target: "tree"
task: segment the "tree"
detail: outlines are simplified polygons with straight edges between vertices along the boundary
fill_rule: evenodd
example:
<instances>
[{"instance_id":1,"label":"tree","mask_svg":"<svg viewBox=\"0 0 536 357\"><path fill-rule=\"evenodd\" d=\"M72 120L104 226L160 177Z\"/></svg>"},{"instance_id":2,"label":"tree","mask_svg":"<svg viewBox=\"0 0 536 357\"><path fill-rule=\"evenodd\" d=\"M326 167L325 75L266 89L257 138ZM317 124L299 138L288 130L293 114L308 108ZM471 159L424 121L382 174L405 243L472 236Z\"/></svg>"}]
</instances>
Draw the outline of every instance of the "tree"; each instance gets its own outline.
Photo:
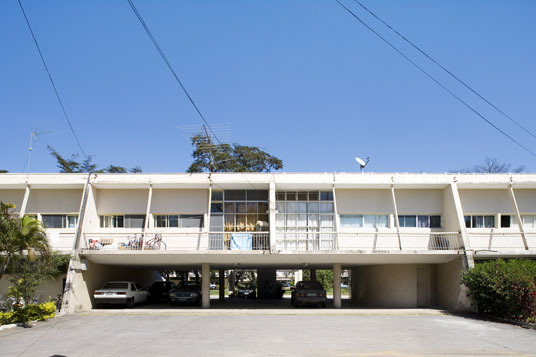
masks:
<instances>
[{"instance_id":1,"label":"tree","mask_svg":"<svg viewBox=\"0 0 536 357\"><path fill-rule=\"evenodd\" d=\"M96 164L92 162L93 156L89 156L81 162L78 161L78 154L73 154L70 159L66 159L53 148L51 146L47 146L47 147L51 154L55 158L57 162L57 166L60 170L60 173L87 173L91 172L102 173L139 173L143 171L139 166L129 169L119 166L114 165L110 165L106 168L98 170Z\"/></svg>"},{"instance_id":2,"label":"tree","mask_svg":"<svg viewBox=\"0 0 536 357\"><path fill-rule=\"evenodd\" d=\"M464 173L519 173L525 171L525 166L523 165L516 168L511 169L512 164L501 163L495 158L491 158L487 157L484 161L484 163L475 165L471 168L466 168L458 171Z\"/></svg>"},{"instance_id":3,"label":"tree","mask_svg":"<svg viewBox=\"0 0 536 357\"><path fill-rule=\"evenodd\" d=\"M231 145L227 144L215 144L205 135L198 134L191 137L191 142L194 149L192 156L195 159L186 172L192 173L199 172L269 172L273 170L280 170L283 166L282 160L269 154L257 147L240 145L236 143Z\"/></svg>"},{"instance_id":4,"label":"tree","mask_svg":"<svg viewBox=\"0 0 536 357\"><path fill-rule=\"evenodd\" d=\"M7 173L10 171L6 170L0 170L0 173Z\"/></svg>"}]
</instances>

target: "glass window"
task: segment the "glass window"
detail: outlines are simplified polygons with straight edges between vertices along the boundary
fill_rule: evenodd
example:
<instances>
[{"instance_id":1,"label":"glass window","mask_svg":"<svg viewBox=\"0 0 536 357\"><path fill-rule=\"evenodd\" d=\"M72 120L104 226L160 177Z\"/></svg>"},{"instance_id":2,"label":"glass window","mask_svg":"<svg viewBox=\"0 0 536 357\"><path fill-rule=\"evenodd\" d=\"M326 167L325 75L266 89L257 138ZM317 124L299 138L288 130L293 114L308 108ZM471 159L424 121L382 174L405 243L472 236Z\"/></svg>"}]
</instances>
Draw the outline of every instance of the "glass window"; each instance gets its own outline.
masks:
<instances>
[{"instance_id":1,"label":"glass window","mask_svg":"<svg viewBox=\"0 0 536 357\"><path fill-rule=\"evenodd\" d=\"M495 216L484 216L484 227L487 228L494 228L495 226Z\"/></svg>"},{"instance_id":2,"label":"glass window","mask_svg":"<svg viewBox=\"0 0 536 357\"><path fill-rule=\"evenodd\" d=\"M465 224L466 228L471 228L471 216L464 216Z\"/></svg>"},{"instance_id":3,"label":"glass window","mask_svg":"<svg viewBox=\"0 0 536 357\"><path fill-rule=\"evenodd\" d=\"M341 215L340 218L340 223L342 228L359 228L363 227L363 216L361 215Z\"/></svg>"},{"instance_id":4,"label":"glass window","mask_svg":"<svg viewBox=\"0 0 536 357\"><path fill-rule=\"evenodd\" d=\"M389 216L387 215L378 215L377 218L377 228L387 228L389 225Z\"/></svg>"},{"instance_id":5,"label":"glass window","mask_svg":"<svg viewBox=\"0 0 536 357\"><path fill-rule=\"evenodd\" d=\"M297 196L299 201L307 201L308 197L308 196L307 192L298 192L298 196Z\"/></svg>"},{"instance_id":6,"label":"glass window","mask_svg":"<svg viewBox=\"0 0 536 357\"><path fill-rule=\"evenodd\" d=\"M224 193L224 197L225 201L245 201L246 199L246 190L225 190Z\"/></svg>"},{"instance_id":7,"label":"glass window","mask_svg":"<svg viewBox=\"0 0 536 357\"><path fill-rule=\"evenodd\" d=\"M214 191L213 189L211 196L211 200L214 201L223 201L223 191Z\"/></svg>"},{"instance_id":8,"label":"glass window","mask_svg":"<svg viewBox=\"0 0 536 357\"><path fill-rule=\"evenodd\" d=\"M430 228L441 228L441 216L437 215L435 216L430 216Z\"/></svg>"},{"instance_id":9,"label":"glass window","mask_svg":"<svg viewBox=\"0 0 536 357\"><path fill-rule=\"evenodd\" d=\"M509 215L501 215L501 219L500 224L501 228L510 228L511 226L511 216Z\"/></svg>"},{"instance_id":10,"label":"glass window","mask_svg":"<svg viewBox=\"0 0 536 357\"><path fill-rule=\"evenodd\" d=\"M428 228L429 226L429 216L425 215L420 215L417 217L418 223L418 227L423 228Z\"/></svg>"},{"instance_id":11,"label":"glass window","mask_svg":"<svg viewBox=\"0 0 536 357\"><path fill-rule=\"evenodd\" d=\"M155 226L159 228L162 227L166 227L166 216L164 215L156 215L154 216Z\"/></svg>"},{"instance_id":12,"label":"glass window","mask_svg":"<svg viewBox=\"0 0 536 357\"><path fill-rule=\"evenodd\" d=\"M533 228L535 225L535 216L533 215L523 215L522 217L523 223L523 227L526 228Z\"/></svg>"},{"instance_id":13,"label":"glass window","mask_svg":"<svg viewBox=\"0 0 536 357\"><path fill-rule=\"evenodd\" d=\"M66 228L76 228L78 216L71 215L66 217Z\"/></svg>"},{"instance_id":14,"label":"glass window","mask_svg":"<svg viewBox=\"0 0 536 357\"><path fill-rule=\"evenodd\" d=\"M285 192L277 192L276 195L276 200L280 201L284 201L285 199Z\"/></svg>"},{"instance_id":15,"label":"glass window","mask_svg":"<svg viewBox=\"0 0 536 357\"><path fill-rule=\"evenodd\" d=\"M309 201L317 201L319 200L319 196L318 192L309 192Z\"/></svg>"},{"instance_id":16,"label":"glass window","mask_svg":"<svg viewBox=\"0 0 536 357\"><path fill-rule=\"evenodd\" d=\"M204 216L202 215L180 215L180 217L181 227L186 228L202 228L203 226L203 220Z\"/></svg>"},{"instance_id":17,"label":"glass window","mask_svg":"<svg viewBox=\"0 0 536 357\"><path fill-rule=\"evenodd\" d=\"M219 232L223 231L224 224L223 223L223 215L219 214L215 215L211 215L210 218L210 230L212 231Z\"/></svg>"},{"instance_id":18,"label":"glass window","mask_svg":"<svg viewBox=\"0 0 536 357\"><path fill-rule=\"evenodd\" d=\"M125 227L128 228L142 228L144 227L145 219L145 215L125 215Z\"/></svg>"},{"instance_id":19,"label":"glass window","mask_svg":"<svg viewBox=\"0 0 536 357\"><path fill-rule=\"evenodd\" d=\"M417 217L414 215L405 215L401 216L398 216L399 222L400 227L416 227L417 225Z\"/></svg>"},{"instance_id":20,"label":"glass window","mask_svg":"<svg viewBox=\"0 0 536 357\"><path fill-rule=\"evenodd\" d=\"M223 213L223 203L211 203L211 212L214 213Z\"/></svg>"},{"instance_id":21,"label":"glass window","mask_svg":"<svg viewBox=\"0 0 536 357\"><path fill-rule=\"evenodd\" d=\"M472 216L472 228L483 228L484 226L484 221L483 216Z\"/></svg>"},{"instance_id":22,"label":"glass window","mask_svg":"<svg viewBox=\"0 0 536 357\"><path fill-rule=\"evenodd\" d=\"M42 215L42 221L46 229L47 228L64 228L63 224L64 220L64 216L62 215Z\"/></svg>"},{"instance_id":23,"label":"glass window","mask_svg":"<svg viewBox=\"0 0 536 357\"><path fill-rule=\"evenodd\" d=\"M333 192L331 191L323 191L325 192L320 192L320 200L325 201L333 201Z\"/></svg>"},{"instance_id":24,"label":"glass window","mask_svg":"<svg viewBox=\"0 0 536 357\"><path fill-rule=\"evenodd\" d=\"M286 200L289 201L295 201L297 197L296 193L294 192L287 192L286 195Z\"/></svg>"}]
</instances>

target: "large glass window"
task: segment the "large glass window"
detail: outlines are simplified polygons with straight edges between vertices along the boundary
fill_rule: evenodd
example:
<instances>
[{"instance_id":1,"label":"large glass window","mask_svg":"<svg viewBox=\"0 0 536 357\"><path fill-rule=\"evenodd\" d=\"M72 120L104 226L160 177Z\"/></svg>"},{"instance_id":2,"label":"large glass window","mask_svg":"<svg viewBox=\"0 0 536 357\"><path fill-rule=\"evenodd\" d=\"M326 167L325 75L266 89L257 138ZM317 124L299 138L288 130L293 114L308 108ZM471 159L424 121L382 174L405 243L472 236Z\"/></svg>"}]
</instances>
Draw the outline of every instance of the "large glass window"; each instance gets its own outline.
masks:
<instances>
[{"instance_id":1,"label":"large glass window","mask_svg":"<svg viewBox=\"0 0 536 357\"><path fill-rule=\"evenodd\" d=\"M42 221L45 228L76 228L77 221L78 217L77 215L42 215Z\"/></svg>"},{"instance_id":2,"label":"large glass window","mask_svg":"<svg viewBox=\"0 0 536 357\"><path fill-rule=\"evenodd\" d=\"M437 215L399 215L398 218L400 227L408 227L429 228L441 228L441 216Z\"/></svg>"},{"instance_id":3,"label":"large glass window","mask_svg":"<svg viewBox=\"0 0 536 357\"><path fill-rule=\"evenodd\" d=\"M225 190L223 191L212 191L212 196L210 218L210 230L214 232L224 231L227 232L241 232L266 231L269 229L268 224L269 220L268 207L268 190Z\"/></svg>"},{"instance_id":4,"label":"large glass window","mask_svg":"<svg viewBox=\"0 0 536 357\"><path fill-rule=\"evenodd\" d=\"M388 228L388 215L341 215L340 218L341 228L360 228L364 227L369 228Z\"/></svg>"},{"instance_id":5,"label":"large glass window","mask_svg":"<svg viewBox=\"0 0 536 357\"><path fill-rule=\"evenodd\" d=\"M154 223L155 227L160 228L203 228L204 216L199 214L194 215L180 214L182 215L175 214L177 215L154 215Z\"/></svg>"},{"instance_id":6,"label":"large glass window","mask_svg":"<svg viewBox=\"0 0 536 357\"><path fill-rule=\"evenodd\" d=\"M276 197L277 221L276 226L278 231L291 232L334 232L334 214L333 193L330 191L301 191L299 192L277 192Z\"/></svg>"},{"instance_id":7,"label":"large glass window","mask_svg":"<svg viewBox=\"0 0 536 357\"><path fill-rule=\"evenodd\" d=\"M145 224L145 215L100 215L100 224L101 228L143 228Z\"/></svg>"},{"instance_id":8,"label":"large glass window","mask_svg":"<svg viewBox=\"0 0 536 357\"><path fill-rule=\"evenodd\" d=\"M465 215L464 218L466 226L466 228L494 228L495 226L495 216L493 215Z\"/></svg>"}]
</instances>

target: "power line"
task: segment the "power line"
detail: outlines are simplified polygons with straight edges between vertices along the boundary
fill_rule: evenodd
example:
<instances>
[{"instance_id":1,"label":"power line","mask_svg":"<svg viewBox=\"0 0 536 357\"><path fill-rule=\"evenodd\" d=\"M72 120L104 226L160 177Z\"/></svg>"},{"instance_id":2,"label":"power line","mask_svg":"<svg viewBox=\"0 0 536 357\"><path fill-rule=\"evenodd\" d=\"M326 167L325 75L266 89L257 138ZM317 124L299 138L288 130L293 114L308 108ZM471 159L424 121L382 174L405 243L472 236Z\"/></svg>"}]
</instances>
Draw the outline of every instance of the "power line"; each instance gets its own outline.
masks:
<instances>
[{"instance_id":1,"label":"power line","mask_svg":"<svg viewBox=\"0 0 536 357\"><path fill-rule=\"evenodd\" d=\"M17 0L21 9L30 32L39 54L55 93L57 99L60 105L71 132L73 135L83 156L87 159L87 157L85 153L73 127L70 119L59 94L52 76L49 70L41 50L31 26L28 18L21 2L21 0Z\"/></svg>"},{"instance_id":2,"label":"power line","mask_svg":"<svg viewBox=\"0 0 536 357\"><path fill-rule=\"evenodd\" d=\"M165 63L175 79L180 86L192 105L195 109L203 122L220 145L222 144L218 138L214 133L205 118L185 87L168 60L166 56L158 44L147 25L140 14L132 1L133 0L127 0L131 8L144 28L147 34L151 40L153 44Z\"/></svg>"},{"instance_id":3,"label":"power line","mask_svg":"<svg viewBox=\"0 0 536 357\"><path fill-rule=\"evenodd\" d=\"M392 31L418 51L431 61L438 66L461 84L493 108L498 112L511 121L523 130L536 139L536 135L512 118L486 98L449 70L442 65L423 50L379 17L375 13L370 10L358 0L352 0L355 2L370 14Z\"/></svg>"},{"instance_id":4,"label":"power line","mask_svg":"<svg viewBox=\"0 0 536 357\"><path fill-rule=\"evenodd\" d=\"M462 99L445 86L434 77L427 72L411 59L402 52L390 42L373 29L352 11L342 4L339 0L334 0L342 7L356 19L369 30L372 32L390 47L424 74L435 83L469 109L487 123L513 142L526 151L532 155L536 157L536 153L535 153L516 140L504 131L494 124L483 115Z\"/></svg>"}]
</instances>

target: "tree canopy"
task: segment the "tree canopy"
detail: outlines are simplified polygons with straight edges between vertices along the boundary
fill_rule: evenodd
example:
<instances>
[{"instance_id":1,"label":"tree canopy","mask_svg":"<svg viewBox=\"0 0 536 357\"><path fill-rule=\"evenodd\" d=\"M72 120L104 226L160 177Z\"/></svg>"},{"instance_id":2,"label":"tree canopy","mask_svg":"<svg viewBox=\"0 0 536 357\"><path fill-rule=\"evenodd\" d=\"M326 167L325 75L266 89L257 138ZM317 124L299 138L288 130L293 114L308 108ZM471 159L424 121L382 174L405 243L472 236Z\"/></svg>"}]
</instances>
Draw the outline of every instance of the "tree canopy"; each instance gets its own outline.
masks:
<instances>
[{"instance_id":1,"label":"tree canopy","mask_svg":"<svg viewBox=\"0 0 536 357\"><path fill-rule=\"evenodd\" d=\"M56 150L50 146L47 146L51 154L55 158L57 162L57 166L60 170L60 173L87 173L91 172L102 173L138 173L143 172L141 168L137 166L133 168L129 169L119 166L114 165L110 165L103 169L98 169L97 165L93 161L93 156L89 156L85 159L81 161L78 161L78 154L73 154L69 159L65 158L60 154Z\"/></svg>"},{"instance_id":2,"label":"tree canopy","mask_svg":"<svg viewBox=\"0 0 536 357\"><path fill-rule=\"evenodd\" d=\"M213 144L206 135L199 134L192 136L191 142L194 149L192 156L194 160L187 171L191 173L202 172L269 172L282 169L284 163L280 159L269 154L257 147L240 145L236 143L231 144Z\"/></svg>"},{"instance_id":3,"label":"tree canopy","mask_svg":"<svg viewBox=\"0 0 536 357\"><path fill-rule=\"evenodd\" d=\"M503 163L499 162L497 158L491 158L487 157L482 164L477 164L470 168L466 168L458 171L464 173L519 173L525 171L525 166L523 165L513 169L511 164Z\"/></svg>"}]
</instances>

